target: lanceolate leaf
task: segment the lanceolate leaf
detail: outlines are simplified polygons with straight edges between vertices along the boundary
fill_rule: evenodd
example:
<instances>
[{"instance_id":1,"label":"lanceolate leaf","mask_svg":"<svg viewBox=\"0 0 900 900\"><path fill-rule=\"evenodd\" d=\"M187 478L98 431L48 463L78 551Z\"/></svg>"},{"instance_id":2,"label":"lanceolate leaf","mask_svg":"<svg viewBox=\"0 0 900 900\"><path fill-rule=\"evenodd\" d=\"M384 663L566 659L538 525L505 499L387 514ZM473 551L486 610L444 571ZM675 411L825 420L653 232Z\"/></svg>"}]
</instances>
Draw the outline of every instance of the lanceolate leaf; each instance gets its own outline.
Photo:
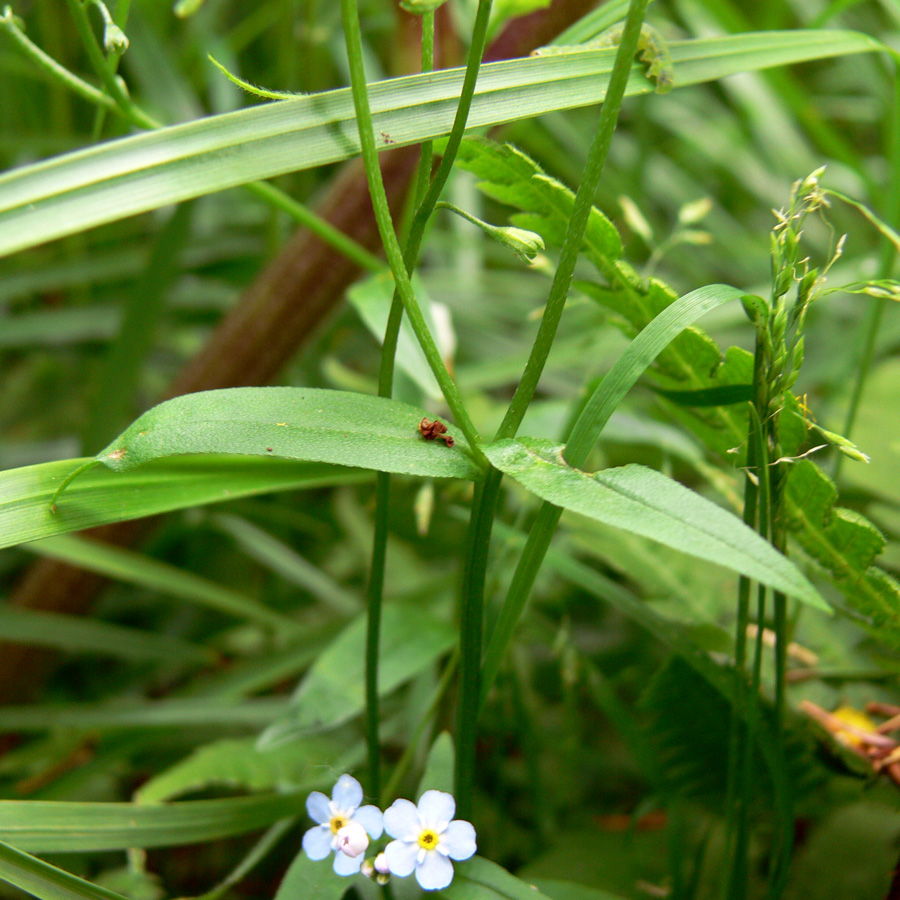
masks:
<instances>
[{"instance_id":1,"label":"lanceolate leaf","mask_svg":"<svg viewBox=\"0 0 900 900\"><path fill-rule=\"evenodd\" d=\"M653 539L673 548L732 569L822 609L829 609L815 590L793 564L734 515L658 472L635 464L590 475L567 465L561 456L563 448L548 442L524 438L516 440L502 440L484 449L492 464L543 499L555 505Z\"/></svg>"},{"instance_id":2,"label":"lanceolate leaf","mask_svg":"<svg viewBox=\"0 0 900 900\"><path fill-rule=\"evenodd\" d=\"M41 900L127 900L123 896L73 875L6 844L0 842L0 879L15 886Z\"/></svg>"},{"instance_id":3,"label":"lanceolate leaf","mask_svg":"<svg viewBox=\"0 0 900 900\"><path fill-rule=\"evenodd\" d=\"M0 472L0 548L105 524L144 517L203 504L220 502L263 493L296 490L363 480L372 476L367 471L319 463L226 456L197 456L160 460L125 473L114 473L100 465L86 471L68 486L54 512L50 502L64 479L91 460L77 459L47 463Z\"/></svg>"},{"instance_id":4,"label":"lanceolate leaf","mask_svg":"<svg viewBox=\"0 0 900 900\"><path fill-rule=\"evenodd\" d=\"M466 440L451 427L449 431L456 443L452 447L439 440L427 441L417 427L427 412L396 400L349 392L289 387L239 388L187 394L162 403L145 413L96 457L112 470L124 471L156 459L196 453L224 453L325 462L402 474L476 479L480 473L467 454Z\"/></svg>"},{"instance_id":5,"label":"lanceolate leaf","mask_svg":"<svg viewBox=\"0 0 900 900\"><path fill-rule=\"evenodd\" d=\"M10 172L0 178L0 255L142 212L245 183L352 157L360 152L350 91L343 89L255 107L109 143ZM616 48L490 63L481 69L468 124L474 128L600 102L605 95ZM884 50L881 43L852 31L806 31L754 33L670 43L676 88L751 70L846 54ZM462 68L374 83L370 89L375 131L389 136L391 146L410 144L449 133L463 77ZM653 87L637 63L626 91L631 94L651 93Z\"/></svg>"},{"instance_id":6,"label":"lanceolate leaf","mask_svg":"<svg viewBox=\"0 0 900 900\"><path fill-rule=\"evenodd\" d=\"M295 858L288 870L275 895L276 900L340 900L350 886L350 879L340 877L334 874L330 861L311 861L305 853L301 851Z\"/></svg>"}]
</instances>

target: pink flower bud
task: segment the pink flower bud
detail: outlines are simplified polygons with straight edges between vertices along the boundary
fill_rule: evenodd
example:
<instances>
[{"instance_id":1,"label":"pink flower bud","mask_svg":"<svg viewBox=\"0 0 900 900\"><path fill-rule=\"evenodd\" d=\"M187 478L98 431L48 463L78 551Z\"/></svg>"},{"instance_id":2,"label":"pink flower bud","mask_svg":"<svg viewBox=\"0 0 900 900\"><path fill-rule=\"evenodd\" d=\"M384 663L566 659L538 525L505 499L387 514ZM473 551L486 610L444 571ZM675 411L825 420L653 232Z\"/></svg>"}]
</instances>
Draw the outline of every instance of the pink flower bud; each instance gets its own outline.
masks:
<instances>
[{"instance_id":1,"label":"pink flower bud","mask_svg":"<svg viewBox=\"0 0 900 900\"><path fill-rule=\"evenodd\" d=\"M369 837L365 830L359 823L351 821L337 832L337 849L346 855L353 858L358 856L366 850L369 844Z\"/></svg>"}]
</instances>

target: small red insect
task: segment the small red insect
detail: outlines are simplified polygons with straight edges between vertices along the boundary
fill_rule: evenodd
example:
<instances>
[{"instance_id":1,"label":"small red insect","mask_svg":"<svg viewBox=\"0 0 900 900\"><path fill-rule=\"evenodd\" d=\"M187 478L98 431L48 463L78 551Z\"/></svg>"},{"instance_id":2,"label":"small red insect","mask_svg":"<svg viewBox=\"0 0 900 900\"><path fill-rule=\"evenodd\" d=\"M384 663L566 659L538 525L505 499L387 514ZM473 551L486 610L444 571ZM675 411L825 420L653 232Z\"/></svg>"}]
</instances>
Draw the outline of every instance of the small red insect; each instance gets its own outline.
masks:
<instances>
[{"instance_id":1,"label":"small red insect","mask_svg":"<svg viewBox=\"0 0 900 900\"><path fill-rule=\"evenodd\" d=\"M448 447L454 446L454 439L451 435L447 433L447 426L437 420L432 421L425 417L419 422L418 429L421 435L427 440L433 440L438 439L443 440Z\"/></svg>"}]
</instances>

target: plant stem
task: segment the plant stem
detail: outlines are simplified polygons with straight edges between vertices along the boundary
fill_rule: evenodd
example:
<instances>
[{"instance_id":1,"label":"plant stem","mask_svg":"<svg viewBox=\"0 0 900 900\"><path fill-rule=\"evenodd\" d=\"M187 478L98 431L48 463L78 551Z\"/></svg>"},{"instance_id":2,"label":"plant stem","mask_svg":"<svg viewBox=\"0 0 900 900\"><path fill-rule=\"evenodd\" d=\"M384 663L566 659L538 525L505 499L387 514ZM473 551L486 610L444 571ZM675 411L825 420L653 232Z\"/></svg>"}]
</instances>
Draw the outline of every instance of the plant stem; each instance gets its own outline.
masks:
<instances>
[{"instance_id":1,"label":"plant stem","mask_svg":"<svg viewBox=\"0 0 900 900\"><path fill-rule=\"evenodd\" d=\"M74 21L75 26L93 68L116 105L130 122L140 128L150 129L159 128L161 124L145 113L130 99L123 85L109 65L103 51L96 38L85 8L81 0L67 0L67 4Z\"/></svg>"},{"instance_id":2,"label":"plant stem","mask_svg":"<svg viewBox=\"0 0 900 900\"><path fill-rule=\"evenodd\" d=\"M111 97L75 75L51 57L29 39L16 24L11 8L7 7L0 16L0 28L8 34L23 54L53 79L91 103L108 110L118 110L117 104Z\"/></svg>"},{"instance_id":3,"label":"plant stem","mask_svg":"<svg viewBox=\"0 0 900 900\"><path fill-rule=\"evenodd\" d=\"M460 394L445 365L420 309L405 265L404 256L395 233L380 170L364 69L362 41L356 0L341 0L341 10L347 48L353 98L362 153L377 225L391 270L405 310L421 347L458 425L466 437L475 461L485 469L488 464L479 447L480 437L465 408Z\"/></svg>"},{"instance_id":4,"label":"plant stem","mask_svg":"<svg viewBox=\"0 0 900 900\"><path fill-rule=\"evenodd\" d=\"M552 345L582 246L590 212L618 119L644 16L649 0L631 0L609 84L581 181L576 194L561 253L542 320L523 375L495 439L500 439L514 436L532 399ZM560 508L544 502L540 509L516 568L486 654L480 687L479 708L483 706L517 622L521 614L562 512ZM583 460L575 460L567 449L564 457L571 465L579 465Z\"/></svg>"}]
</instances>

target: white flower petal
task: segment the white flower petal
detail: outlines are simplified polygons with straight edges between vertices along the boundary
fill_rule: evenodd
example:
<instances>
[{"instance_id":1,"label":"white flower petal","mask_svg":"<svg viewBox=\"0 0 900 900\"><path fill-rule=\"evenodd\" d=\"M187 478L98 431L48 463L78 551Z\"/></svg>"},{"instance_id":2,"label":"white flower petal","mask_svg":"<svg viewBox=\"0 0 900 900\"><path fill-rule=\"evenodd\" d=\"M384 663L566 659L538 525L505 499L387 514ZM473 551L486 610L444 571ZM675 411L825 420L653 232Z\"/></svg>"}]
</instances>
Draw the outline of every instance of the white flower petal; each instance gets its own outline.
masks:
<instances>
[{"instance_id":1,"label":"white flower petal","mask_svg":"<svg viewBox=\"0 0 900 900\"><path fill-rule=\"evenodd\" d=\"M335 805L341 810L351 813L359 807L363 798L363 792L360 783L350 775L344 774L338 780L332 793L332 799Z\"/></svg>"},{"instance_id":2,"label":"white flower petal","mask_svg":"<svg viewBox=\"0 0 900 900\"><path fill-rule=\"evenodd\" d=\"M406 842L395 840L388 844L384 852L385 859L391 873L398 877L405 877L411 874L416 867L419 846L413 842Z\"/></svg>"},{"instance_id":3,"label":"white flower petal","mask_svg":"<svg viewBox=\"0 0 900 900\"><path fill-rule=\"evenodd\" d=\"M336 874L342 876L348 876L356 874L359 871L365 856L362 854L354 858L348 856L341 852L336 852L333 864L333 869Z\"/></svg>"},{"instance_id":4,"label":"white flower petal","mask_svg":"<svg viewBox=\"0 0 900 900\"><path fill-rule=\"evenodd\" d=\"M367 831L371 838L376 839L380 838L384 829L382 812L375 806L371 805L367 805L356 810L351 819L351 821L359 823Z\"/></svg>"},{"instance_id":5,"label":"white flower petal","mask_svg":"<svg viewBox=\"0 0 900 900\"><path fill-rule=\"evenodd\" d=\"M421 828L420 818L416 807L411 801L404 799L398 799L385 811L383 819L384 829L390 836L406 841L417 841Z\"/></svg>"},{"instance_id":6,"label":"white flower petal","mask_svg":"<svg viewBox=\"0 0 900 900\"><path fill-rule=\"evenodd\" d=\"M477 851L476 840L476 833L472 824L464 820L453 820L440 837L439 850L455 860L465 860L471 857Z\"/></svg>"},{"instance_id":7,"label":"white flower petal","mask_svg":"<svg viewBox=\"0 0 900 900\"><path fill-rule=\"evenodd\" d=\"M440 833L452 819L455 813L455 800L451 794L435 790L429 790L424 793L419 801L418 808L419 816L423 826L433 828Z\"/></svg>"},{"instance_id":8,"label":"white flower petal","mask_svg":"<svg viewBox=\"0 0 900 900\"><path fill-rule=\"evenodd\" d=\"M307 810L310 817L319 824L324 824L329 822L331 814L330 803L329 799L322 793L317 790L309 794L306 803Z\"/></svg>"},{"instance_id":9,"label":"white flower petal","mask_svg":"<svg viewBox=\"0 0 900 900\"><path fill-rule=\"evenodd\" d=\"M302 841L302 846L308 857L312 860L316 861L324 859L331 851L332 836L329 828L321 826L316 826L306 831Z\"/></svg>"},{"instance_id":10,"label":"white flower petal","mask_svg":"<svg viewBox=\"0 0 900 900\"><path fill-rule=\"evenodd\" d=\"M425 890L438 890L447 887L453 879L453 866L448 858L439 853L433 851L428 853L425 860L416 870L416 878L420 886Z\"/></svg>"}]
</instances>

